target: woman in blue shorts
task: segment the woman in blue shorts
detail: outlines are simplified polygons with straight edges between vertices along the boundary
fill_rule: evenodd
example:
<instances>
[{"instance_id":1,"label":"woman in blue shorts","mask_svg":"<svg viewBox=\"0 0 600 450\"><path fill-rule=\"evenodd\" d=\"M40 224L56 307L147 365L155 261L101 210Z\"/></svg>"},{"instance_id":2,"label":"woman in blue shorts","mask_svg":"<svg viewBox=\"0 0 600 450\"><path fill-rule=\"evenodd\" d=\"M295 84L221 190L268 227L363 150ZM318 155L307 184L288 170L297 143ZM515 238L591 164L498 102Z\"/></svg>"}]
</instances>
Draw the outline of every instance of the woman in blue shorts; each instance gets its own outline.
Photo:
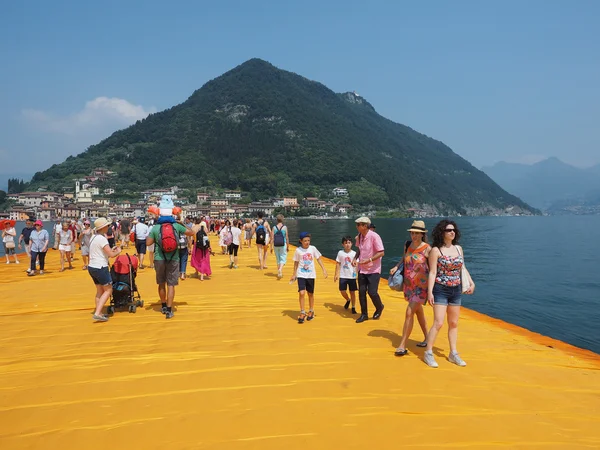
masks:
<instances>
[{"instance_id":1,"label":"woman in blue shorts","mask_svg":"<svg viewBox=\"0 0 600 450\"><path fill-rule=\"evenodd\" d=\"M427 346L424 356L425 364L437 369L438 365L434 358L432 350L437 336L444 323L446 315L448 324L448 337L450 349L449 361L459 366L466 366L466 362L462 360L457 351L458 322L460 310L462 289L461 276L461 271L464 264L464 253L462 247L458 245L460 233L455 222L448 220L442 220L437 224L432 233L432 248L429 254L428 301L434 308L434 322L428 334L427 341ZM475 285L467 271L470 283L470 287L464 294L473 294Z\"/></svg>"},{"instance_id":2,"label":"woman in blue shorts","mask_svg":"<svg viewBox=\"0 0 600 450\"><path fill-rule=\"evenodd\" d=\"M96 287L95 304L95 311L93 317L94 321L104 322L108 321L108 316L102 314L102 310L106 302L110 297L112 293L112 281L108 266L110 257L114 257L120 254L121 250L119 246L111 249L106 234L111 222L105 218L97 218L94 223L94 231L97 233L90 239L88 271Z\"/></svg>"}]
</instances>

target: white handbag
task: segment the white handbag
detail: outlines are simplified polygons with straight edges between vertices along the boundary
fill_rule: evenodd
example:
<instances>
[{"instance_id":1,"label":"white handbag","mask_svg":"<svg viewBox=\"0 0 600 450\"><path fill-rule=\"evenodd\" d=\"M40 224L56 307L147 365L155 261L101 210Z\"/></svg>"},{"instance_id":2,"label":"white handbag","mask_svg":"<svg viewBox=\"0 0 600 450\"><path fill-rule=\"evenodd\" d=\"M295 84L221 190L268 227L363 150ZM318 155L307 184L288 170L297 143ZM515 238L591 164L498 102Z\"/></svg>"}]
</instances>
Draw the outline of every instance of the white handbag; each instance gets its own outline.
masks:
<instances>
[{"instance_id":1,"label":"white handbag","mask_svg":"<svg viewBox=\"0 0 600 450\"><path fill-rule=\"evenodd\" d=\"M465 265L464 257L461 252L461 256L463 256L463 264L461 270L461 277L462 293L464 293L471 288L470 278Z\"/></svg>"},{"instance_id":2,"label":"white handbag","mask_svg":"<svg viewBox=\"0 0 600 450\"><path fill-rule=\"evenodd\" d=\"M461 269L461 275L462 293L466 293L466 291L470 289L471 285L468 273L465 265L463 261L463 265Z\"/></svg>"}]
</instances>

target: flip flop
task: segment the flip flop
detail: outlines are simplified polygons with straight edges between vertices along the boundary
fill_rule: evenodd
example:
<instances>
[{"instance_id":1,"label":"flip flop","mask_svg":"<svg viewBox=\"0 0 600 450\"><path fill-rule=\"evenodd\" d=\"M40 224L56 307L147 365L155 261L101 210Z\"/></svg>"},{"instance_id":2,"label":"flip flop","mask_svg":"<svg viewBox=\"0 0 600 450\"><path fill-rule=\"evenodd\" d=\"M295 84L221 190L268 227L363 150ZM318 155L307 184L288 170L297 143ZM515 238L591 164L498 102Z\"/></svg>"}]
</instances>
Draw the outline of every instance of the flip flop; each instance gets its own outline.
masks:
<instances>
[{"instance_id":1,"label":"flip flop","mask_svg":"<svg viewBox=\"0 0 600 450\"><path fill-rule=\"evenodd\" d=\"M422 348L428 347L427 346L427 342L425 341L419 343L417 343L416 346Z\"/></svg>"}]
</instances>

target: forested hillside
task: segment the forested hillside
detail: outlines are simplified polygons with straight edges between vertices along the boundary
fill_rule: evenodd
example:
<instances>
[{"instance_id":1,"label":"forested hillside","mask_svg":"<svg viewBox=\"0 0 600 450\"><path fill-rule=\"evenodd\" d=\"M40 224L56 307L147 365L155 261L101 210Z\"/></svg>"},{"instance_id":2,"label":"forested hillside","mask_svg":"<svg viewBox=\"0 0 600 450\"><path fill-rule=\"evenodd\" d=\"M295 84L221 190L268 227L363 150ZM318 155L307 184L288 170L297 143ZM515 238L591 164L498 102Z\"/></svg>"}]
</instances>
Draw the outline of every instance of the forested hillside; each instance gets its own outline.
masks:
<instances>
[{"instance_id":1,"label":"forested hillside","mask_svg":"<svg viewBox=\"0 0 600 450\"><path fill-rule=\"evenodd\" d=\"M395 207L429 206L445 213L486 213L514 206L524 210L532 210L525 203L503 190L486 175L438 141L380 116L366 100L353 93L336 94L322 84L277 68L262 60L252 59L204 85L182 104L152 115L126 129L117 132L81 154L34 176L33 185L46 185L55 189L69 183L74 177L86 175L95 167L104 167L119 173L112 182L120 191L175 185L185 187L216 186L249 191L256 197L275 195L310 195L337 185L356 186L352 192L356 203Z\"/></svg>"}]
</instances>

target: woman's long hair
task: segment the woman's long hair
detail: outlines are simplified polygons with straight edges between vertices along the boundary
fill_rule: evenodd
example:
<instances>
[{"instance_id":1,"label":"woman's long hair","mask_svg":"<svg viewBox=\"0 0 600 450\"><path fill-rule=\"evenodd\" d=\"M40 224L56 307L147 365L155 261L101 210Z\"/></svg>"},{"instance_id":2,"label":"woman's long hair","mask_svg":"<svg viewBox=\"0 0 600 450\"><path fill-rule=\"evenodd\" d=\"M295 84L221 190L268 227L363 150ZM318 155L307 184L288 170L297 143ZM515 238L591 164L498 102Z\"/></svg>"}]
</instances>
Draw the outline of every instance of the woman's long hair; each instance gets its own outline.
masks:
<instances>
[{"instance_id":1,"label":"woman's long hair","mask_svg":"<svg viewBox=\"0 0 600 450\"><path fill-rule=\"evenodd\" d=\"M452 244L454 245L458 244L461 236L460 232L455 222L447 219L443 219L436 225L432 231L432 247L441 248L444 244L444 238L445 230L448 225L453 225L455 231L455 235Z\"/></svg>"}]
</instances>

